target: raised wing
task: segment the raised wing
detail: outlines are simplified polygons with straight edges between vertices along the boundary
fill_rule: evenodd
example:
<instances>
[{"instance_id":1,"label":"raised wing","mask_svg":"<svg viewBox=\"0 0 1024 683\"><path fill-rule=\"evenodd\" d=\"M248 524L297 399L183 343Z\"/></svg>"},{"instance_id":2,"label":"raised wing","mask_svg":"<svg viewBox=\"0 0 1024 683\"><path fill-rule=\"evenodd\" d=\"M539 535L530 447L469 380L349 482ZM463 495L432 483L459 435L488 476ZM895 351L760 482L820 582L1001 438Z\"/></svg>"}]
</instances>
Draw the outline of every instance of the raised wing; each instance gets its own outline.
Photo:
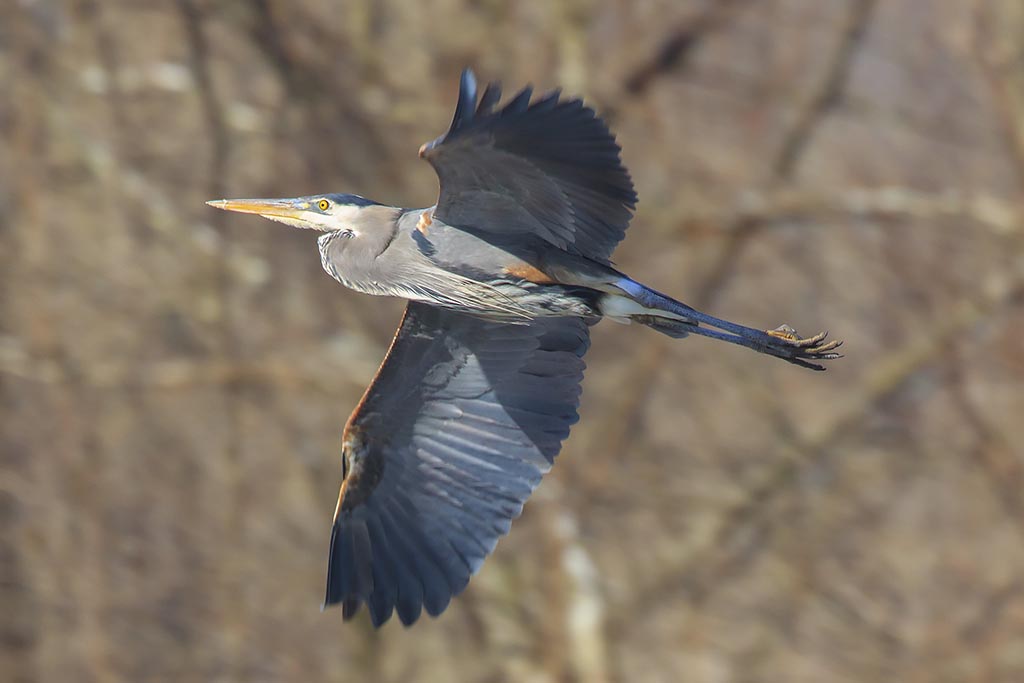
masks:
<instances>
[{"instance_id":1,"label":"raised wing","mask_svg":"<svg viewBox=\"0 0 1024 683\"><path fill-rule=\"evenodd\" d=\"M403 624L412 624L424 609L433 616L440 614L480 567L552 463L577 416L584 354L589 345L588 326L578 318L541 319L529 324L500 324L411 301L384 363L348 423L343 440L344 475L332 532L325 605L341 602L346 621L366 602L374 625L379 627L396 609Z\"/></svg>"},{"instance_id":2,"label":"raised wing","mask_svg":"<svg viewBox=\"0 0 1024 683\"><path fill-rule=\"evenodd\" d=\"M448 133L420 148L420 155L432 164L440 178L440 193L435 216L449 225L489 232L533 234L562 249L605 263L624 234L638 200L629 174L620 161L620 149L604 122L578 99L560 100L558 90L531 103L532 88L526 87L501 109L494 110L502 94L499 84L489 83L478 104L475 76L468 68L462 75L457 108Z\"/></svg>"}]
</instances>

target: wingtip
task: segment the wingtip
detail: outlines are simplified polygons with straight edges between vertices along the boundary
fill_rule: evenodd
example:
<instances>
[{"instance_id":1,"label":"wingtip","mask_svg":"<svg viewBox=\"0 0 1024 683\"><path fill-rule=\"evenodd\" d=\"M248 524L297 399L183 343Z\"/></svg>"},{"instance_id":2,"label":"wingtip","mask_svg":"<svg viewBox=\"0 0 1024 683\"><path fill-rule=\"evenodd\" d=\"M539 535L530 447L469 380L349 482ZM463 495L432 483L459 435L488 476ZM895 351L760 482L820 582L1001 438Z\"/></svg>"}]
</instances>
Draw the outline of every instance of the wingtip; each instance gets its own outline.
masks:
<instances>
[{"instance_id":1,"label":"wingtip","mask_svg":"<svg viewBox=\"0 0 1024 683\"><path fill-rule=\"evenodd\" d=\"M477 100L477 84L475 76L471 68L467 67L463 71L461 75L458 99L455 113L449 131L454 131L472 120Z\"/></svg>"},{"instance_id":2,"label":"wingtip","mask_svg":"<svg viewBox=\"0 0 1024 683\"><path fill-rule=\"evenodd\" d=\"M342 601L343 622L351 621L358 613L362 604L362 600L359 598L348 598Z\"/></svg>"}]
</instances>

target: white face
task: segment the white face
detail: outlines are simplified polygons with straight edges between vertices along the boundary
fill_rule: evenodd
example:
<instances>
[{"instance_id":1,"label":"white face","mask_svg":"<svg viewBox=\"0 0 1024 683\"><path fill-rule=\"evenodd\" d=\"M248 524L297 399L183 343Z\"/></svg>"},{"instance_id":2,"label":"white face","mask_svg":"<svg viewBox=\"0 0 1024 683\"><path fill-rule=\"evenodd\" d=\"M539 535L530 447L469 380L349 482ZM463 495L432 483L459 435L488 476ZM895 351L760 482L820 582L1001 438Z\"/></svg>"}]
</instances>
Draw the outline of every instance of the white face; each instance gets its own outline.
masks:
<instances>
[{"instance_id":1,"label":"white face","mask_svg":"<svg viewBox=\"0 0 1024 683\"><path fill-rule=\"evenodd\" d=\"M354 222L361 207L352 205L336 203L326 198L314 198L307 200L297 201L290 207L290 211L271 211L259 214L263 217L287 224L293 227L326 231L331 231L349 228Z\"/></svg>"},{"instance_id":2,"label":"white face","mask_svg":"<svg viewBox=\"0 0 1024 683\"><path fill-rule=\"evenodd\" d=\"M328 228L334 230L346 228L350 229L355 222L358 214L362 207L352 205L336 204L332 204L328 209L327 214L332 217L333 227Z\"/></svg>"}]
</instances>

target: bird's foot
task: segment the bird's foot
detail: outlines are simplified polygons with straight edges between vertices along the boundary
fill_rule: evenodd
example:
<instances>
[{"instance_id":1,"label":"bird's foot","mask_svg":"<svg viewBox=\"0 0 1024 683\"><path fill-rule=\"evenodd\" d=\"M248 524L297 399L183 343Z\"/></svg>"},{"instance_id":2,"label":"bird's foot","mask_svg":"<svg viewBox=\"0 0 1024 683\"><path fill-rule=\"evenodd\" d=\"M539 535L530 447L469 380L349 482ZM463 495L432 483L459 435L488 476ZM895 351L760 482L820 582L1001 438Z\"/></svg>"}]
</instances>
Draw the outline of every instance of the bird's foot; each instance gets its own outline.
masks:
<instances>
[{"instance_id":1,"label":"bird's foot","mask_svg":"<svg viewBox=\"0 0 1024 683\"><path fill-rule=\"evenodd\" d=\"M791 326L784 324L774 329L764 331L771 338L766 349L766 353L783 359L795 364L815 370L824 370L824 367L811 361L831 360L841 358L842 355L834 351L844 343L840 340L825 341L828 333L824 332L805 338L801 337Z\"/></svg>"}]
</instances>

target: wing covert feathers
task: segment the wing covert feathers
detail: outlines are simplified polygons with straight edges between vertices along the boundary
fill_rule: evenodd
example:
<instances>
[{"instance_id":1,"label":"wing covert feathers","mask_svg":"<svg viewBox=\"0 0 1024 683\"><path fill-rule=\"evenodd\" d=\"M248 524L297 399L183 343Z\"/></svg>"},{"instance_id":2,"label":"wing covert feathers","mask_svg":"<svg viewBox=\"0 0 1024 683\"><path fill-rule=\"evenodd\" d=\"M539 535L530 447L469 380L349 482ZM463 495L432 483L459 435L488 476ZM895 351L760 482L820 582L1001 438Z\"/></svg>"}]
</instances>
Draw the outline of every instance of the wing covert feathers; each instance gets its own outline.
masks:
<instances>
[{"instance_id":1,"label":"wing covert feathers","mask_svg":"<svg viewBox=\"0 0 1024 683\"><path fill-rule=\"evenodd\" d=\"M435 216L453 226L496 232L533 234L561 249L605 263L624 234L638 201L630 176L620 160L620 148L604 122L579 99L561 99L558 90L531 101L533 90L527 86L502 107L497 107L502 91L497 83L489 84L477 103L477 87L472 71L464 70L455 114L448 132L421 148L421 155L432 164L439 176L441 189Z\"/></svg>"}]
</instances>

